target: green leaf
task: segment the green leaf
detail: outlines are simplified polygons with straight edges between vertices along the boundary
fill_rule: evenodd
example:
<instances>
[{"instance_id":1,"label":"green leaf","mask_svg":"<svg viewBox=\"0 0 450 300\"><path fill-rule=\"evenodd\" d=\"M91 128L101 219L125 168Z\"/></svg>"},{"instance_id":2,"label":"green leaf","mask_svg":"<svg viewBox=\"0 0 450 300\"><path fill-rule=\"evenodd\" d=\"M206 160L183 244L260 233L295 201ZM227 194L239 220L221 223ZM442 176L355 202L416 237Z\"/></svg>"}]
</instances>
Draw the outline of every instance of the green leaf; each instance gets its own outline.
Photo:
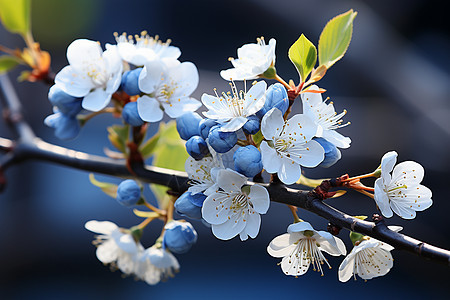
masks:
<instances>
[{"instance_id":1,"label":"green leaf","mask_svg":"<svg viewBox=\"0 0 450 300\"><path fill-rule=\"evenodd\" d=\"M258 148L259 146L264 139L264 135L263 137L262 133L260 129L256 134L254 134L252 138L255 143Z\"/></svg>"},{"instance_id":2,"label":"green leaf","mask_svg":"<svg viewBox=\"0 0 450 300\"><path fill-rule=\"evenodd\" d=\"M158 132L144 143L144 144L141 145L139 150L144 158L147 158L151 156L155 150L158 143L160 137L160 133Z\"/></svg>"},{"instance_id":3,"label":"green leaf","mask_svg":"<svg viewBox=\"0 0 450 300\"><path fill-rule=\"evenodd\" d=\"M112 197L112 198L116 198L117 196L117 192L118 186L115 184L105 182L101 182L95 179L94 174L90 173L89 175L89 179L91 183L95 186L99 187L104 193Z\"/></svg>"},{"instance_id":4,"label":"green leaf","mask_svg":"<svg viewBox=\"0 0 450 300\"><path fill-rule=\"evenodd\" d=\"M180 171L184 171L184 165L189 155L187 153L184 146L185 142L180 138L174 120L166 124L161 123L159 131L160 136L157 144L153 152L154 157L153 161L153 165L159 167ZM165 210L171 198L166 193L169 188L152 184L151 188L157 198L159 207Z\"/></svg>"},{"instance_id":5,"label":"green leaf","mask_svg":"<svg viewBox=\"0 0 450 300\"><path fill-rule=\"evenodd\" d=\"M315 46L302 34L298 40L291 46L288 52L288 55L290 59L294 64L296 66L297 70L300 75L301 82L304 82L316 63L317 57L317 51Z\"/></svg>"},{"instance_id":6,"label":"green leaf","mask_svg":"<svg viewBox=\"0 0 450 300\"><path fill-rule=\"evenodd\" d=\"M340 59L343 57L349 45L352 36L353 26L353 21L357 14L351 9L345 13L338 15L329 21L324 28L320 36L318 48L319 56L319 65L324 65L329 68Z\"/></svg>"},{"instance_id":7,"label":"green leaf","mask_svg":"<svg viewBox=\"0 0 450 300\"><path fill-rule=\"evenodd\" d=\"M7 72L12 69L19 64L20 64L20 60L13 56L6 55L2 55L1 57L0 55L0 74L6 73Z\"/></svg>"},{"instance_id":8,"label":"green leaf","mask_svg":"<svg viewBox=\"0 0 450 300\"><path fill-rule=\"evenodd\" d=\"M127 143L129 136L129 126L127 125L113 125L107 128L108 132L109 133L108 138L112 144L116 148L123 153L126 153L127 149Z\"/></svg>"},{"instance_id":9,"label":"green leaf","mask_svg":"<svg viewBox=\"0 0 450 300\"><path fill-rule=\"evenodd\" d=\"M30 8L31 0L0 0L0 17L2 21L5 28L11 32L20 34L25 37L29 31L30 25Z\"/></svg>"}]
</instances>

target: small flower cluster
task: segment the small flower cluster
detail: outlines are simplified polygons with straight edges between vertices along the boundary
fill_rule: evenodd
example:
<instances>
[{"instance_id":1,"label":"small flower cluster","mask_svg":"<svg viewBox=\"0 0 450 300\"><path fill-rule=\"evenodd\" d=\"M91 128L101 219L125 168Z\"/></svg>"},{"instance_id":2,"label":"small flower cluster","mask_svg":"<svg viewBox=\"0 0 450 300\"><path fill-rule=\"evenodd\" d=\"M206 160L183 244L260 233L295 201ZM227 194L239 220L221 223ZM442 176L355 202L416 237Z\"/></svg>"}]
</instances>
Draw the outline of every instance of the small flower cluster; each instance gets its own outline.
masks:
<instances>
[{"instance_id":1,"label":"small flower cluster","mask_svg":"<svg viewBox=\"0 0 450 300\"><path fill-rule=\"evenodd\" d=\"M122 229L112 222L106 221L96 221L92 220L85 224L86 229L99 234L94 242L97 247L96 256L103 264L110 264L113 268L117 268L126 275L133 275L137 278L143 280L149 284L153 285L174 275L180 268L177 260L166 248L155 245L149 248L145 249L140 242L135 239L129 230Z\"/></svg>"},{"instance_id":2,"label":"small flower cluster","mask_svg":"<svg viewBox=\"0 0 450 300\"><path fill-rule=\"evenodd\" d=\"M115 224L109 221L94 221L88 221L85 225L86 229L99 234L94 242L97 247L96 256L103 264L109 264L114 268L121 270L126 275L133 276L152 285L173 276L180 268L178 261L172 253L182 254L188 251L197 242L197 233L191 224L183 220L179 221L171 220L167 220L161 236L154 245L146 249L143 246L140 241L143 231L148 222L146 221L129 229L120 228ZM141 196L141 187L133 180L124 180L117 186L117 200L119 204L128 207L147 203L145 199ZM148 221L153 220L150 217Z\"/></svg>"},{"instance_id":3,"label":"small flower cluster","mask_svg":"<svg viewBox=\"0 0 450 300\"><path fill-rule=\"evenodd\" d=\"M122 116L125 122L133 126L140 126L147 122L159 122L163 117L164 111L170 118L176 118L188 111L194 111L201 106L200 102L190 96L198 84L198 72L196 66L190 62L181 62L177 59L182 54L178 48L170 45L170 41L164 43L144 32L139 36L116 35L117 45L107 44L104 52L99 43L85 39L79 39L72 42L67 49L67 57L69 65L63 68L55 77L55 85L50 89L49 98L56 112L45 120L46 124L55 129L55 135L61 139L70 139L76 137L80 130L79 113L84 110L96 113L104 111L113 98L117 112L122 111Z\"/></svg>"}]
</instances>

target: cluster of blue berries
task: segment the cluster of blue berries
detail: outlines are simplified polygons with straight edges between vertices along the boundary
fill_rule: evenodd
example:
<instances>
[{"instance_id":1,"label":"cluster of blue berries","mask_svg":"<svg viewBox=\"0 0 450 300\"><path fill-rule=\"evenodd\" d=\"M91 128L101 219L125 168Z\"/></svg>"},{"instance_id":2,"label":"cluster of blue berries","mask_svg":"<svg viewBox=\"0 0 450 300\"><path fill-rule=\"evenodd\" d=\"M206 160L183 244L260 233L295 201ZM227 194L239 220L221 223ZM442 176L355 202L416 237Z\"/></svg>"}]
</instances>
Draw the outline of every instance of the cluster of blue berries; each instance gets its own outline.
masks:
<instances>
[{"instance_id":1,"label":"cluster of blue berries","mask_svg":"<svg viewBox=\"0 0 450 300\"><path fill-rule=\"evenodd\" d=\"M177 118L177 129L182 139L186 140L186 150L194 159L199 160L209 154L208 144L218 153L225 153L231 150L238 143L238 132L223 132L220 130L222 125L215 120L209 119L203 119L196 113L192 112L188 112ZM271 109L275 107L285 113L289 105L288 96L286 90L279 82L270 86L266 92L266 100L263 108L254 115L247 117L247 121L242 128L243 132L248 135L253 135L259 132L261 123L261 118ZM234 164L234 169L238 172L248 177L253 177L262 171L261 153L254 145L248 145L239 148L235 151L233 156Z\"/></svg>"},{"instance_id":2,"label":"cluster of blue berries","mask_svg":"<svg viewBox=\"0 0 450 300\"><path fill-rule=\"evenodd\" d=\"M49 91L48 98L54 108L54 114L47 117L44 122L48 126L55 130L55 134L59 139L66 140L75 138L78 134L80 130L80 124L76 115L82 111L81 98L74 97L66 93L56 85L53 85Z\"/></svg>"}]
</instances>

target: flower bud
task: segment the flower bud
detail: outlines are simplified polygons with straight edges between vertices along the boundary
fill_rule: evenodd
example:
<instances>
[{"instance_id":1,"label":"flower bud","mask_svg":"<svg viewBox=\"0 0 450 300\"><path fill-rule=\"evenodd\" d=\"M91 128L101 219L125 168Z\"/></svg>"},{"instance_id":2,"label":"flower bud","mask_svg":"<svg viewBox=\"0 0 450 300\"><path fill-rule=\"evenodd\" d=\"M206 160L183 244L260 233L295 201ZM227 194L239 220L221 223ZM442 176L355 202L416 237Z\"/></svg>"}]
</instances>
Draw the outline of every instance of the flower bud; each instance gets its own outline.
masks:
<instances>
[{"instance_id":1,"label":"flower bud","mask_svg":"<svg viewBox=\"0 0 450 300\"><path fill-rule=\"evenodd\" d=\"M235 132L221 132L220 129L220 125L217 125L212 127L209 133L209 143L214 150L219 153L225 153L232 149L237 142L237 133Z\"/></svg>"},{"instance_id":2,"label":"flower bud","mask_svg":"<svg viewBox=\"0 0 450 300\"><path fill-rule=\"evenodd\" d=\"M131 96L138 95L141 93L141 92L138 85L139 76L142 70L142 68L136 68L136 69L129 71L127 71L123 74L121 83L121 87L124 92Z\"/></svg>"},{"instance_id":3,"label":"flower bud","mask_svg":"<svg viewBox=\"0 0 450 300\"><path fill-rule=\"evenodd\" d=\"M48 95L49 100L53 106L57 107L58 111L67 116L75 116L82 110L81 99L72 96L66 93L60 88L56 85L53 85L50 89Z\"/></svg>"},{"instance_id":4,"label":"flower bud","mask_svg":"<svg viewBox=\"0 0 450 300\"><path fill-rule=\"evenodd\" d=\"M59 112L54 114L47 117L44 121L45 124L55 130L55 136L62 140L69 140L75 138L78 134L81 128L79 123L75 116L66 115Z\"/></svg>"},{"instance_id":5,"label":"flower bud","mask_svg":"<svg viewBox=\"0 0 450 300\"><path fill-rule=\"evenodd\" d=\"M165 225L165 231L163 241L163 247L168 249L172 252L180 254L185 253L196 243L197 239L197 234L195 230L191 224L187 222L173 221Z\"/></svg>"},{"instance_id":6,"label":"flower bud","mask_svg":"<svg viewBox=\"0 0 450 300\"><path fill-rule=\"evenodd\" d=\"M176 119L176 127L178 132L180 136L183 140L187 140L196 135L197 137L199 134L199 124L202 119L199 114L198 114L194 112L187 112L182 115Z\"/></svg>"},{"instance_id":7,"label":"flower bud","mask_svg":"<svg viewBox=\"0 0 450 300\"><path fill-rule=\"evenodd\" d=\"M199 122L198 129L199 133L202 138L206 140L208 138L210 129L214 126L219 124L215 120L209 119L203 119Z\"/></svg>"},{"instance_id":8,"label":"flower bud","mask_svg":"<svg viewBox=\"0 0 450 300\"><path fill-rule=\"evenodd\" d=\"M125 122L133 126L140 126L144 124L145 122L141 119L139 115L137 106L137 102L128 102L123 108L122 112L122 116Z\"/></svg>"},{"instance_id":9,"label":"flower bud","mask_svg":"<svg viewBox=\"0 0 450 300\"><path fill-rule=\"evenodd\" d=\"M268 87L266 94L266 100L264 105L262 109L255 114L260 118L261 118L270 110L275 107L279 109L283 114L288 110L289 104L288 95L286 89L283 85L279 83L275 83Z\"/></svg>"},{"instance_id":10,"label":"flower bud","mask_svg":"<svg viewBox=\"0 0 450 300\"><path fill-rule=\"evenodd\" d=\"M190 156L197 160L199 160L209 153L208 145L204 139L197 135L190 138L189 138L185 145L187 151Z\"/></svg>"},{"instance_id":11,"label":"flower bud","mask_svg":"<svg viewBox=\"0 0 450 300\"><path fill-rule=\"evenodd\" d=\"M129 179L121 182L118 187L116 200L122 205L125 206L132 206L137 204L140 199L141 195L141 190L138 184L133 180Z\"/></svg>"},{"instance_id":12,"label":"flower bud","mask_svg":"<svg viewBox=\"0 0 450 300\"><path fill-rule=\"evenodd\" d=\"M242 126L244 133L249 134L256 134L260 129L260 125L261 121L256 115L252 115L246 118L249 120Z\"/></svg>"},{"instance_id":13,"label":"flower bud","mask_svg":"<svg viewBox=\"0 0 450 300\"><path fill-rule=\"evenodd\" d=\"M318 165L325 168L327 168L335 164L341 157L341 153L339 149L333 144L323 138L314 138L313 140L317 141L324 149L325 151L325 157L323 161Z\"/></svg>"},{"instance_id":14,"label":"flower bud","mask_svg":"<svg viewBox=\"0 0 450 300\"><path fill-rule=\"evenodd\" d=\"M261 153L254 145L249 145L244 147L240 147L233 155L234 163L235 170L240 173L248 177L252 177L261 172L263 167L261 157Z\"/></svg>"},{"instance_id":15,"label":"flower bud","mask_svg":"<svg viewBox=\"0 0 450 300\"><path fill-rule=\"evenodd\" d=\"M193 195L189 192L185 192L177 199L174 206L178 214L188 217L192 219L201 219L202 215L201 210L203 203L206 198L205 194L199 193Z\"/></svg>"}]
</instances>

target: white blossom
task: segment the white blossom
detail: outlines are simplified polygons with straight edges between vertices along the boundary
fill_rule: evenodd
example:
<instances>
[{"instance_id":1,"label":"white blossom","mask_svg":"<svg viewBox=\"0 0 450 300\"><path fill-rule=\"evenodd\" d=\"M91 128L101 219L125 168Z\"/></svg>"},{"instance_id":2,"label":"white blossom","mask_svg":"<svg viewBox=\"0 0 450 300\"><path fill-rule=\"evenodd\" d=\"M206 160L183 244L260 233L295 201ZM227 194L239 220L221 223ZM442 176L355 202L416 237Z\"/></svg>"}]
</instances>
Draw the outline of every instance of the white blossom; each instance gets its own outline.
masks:
<instances>
[{"instance_id":1,"label":"white blossom","mask_svg":"<svg viewBox=\"0 0 450 300\"><path fill-rule=\"evenodd\" d=\"M179 264L176 258L168 251L162 248L156 246L152 246L144 251L139 259L139 263L135 271L135 275L140 279L146 282L151 285L155 285L161 281L165 281L170 277L174 277L174 274L178 272L180 268Z\"/></svg>"},{"instance_id":2,"label":"white blossom","mask_svg":"<svg viewBox=\"0 0 450 300\"><path fill-rule=\"evenodd\" d=\"M149 122L157 122L161 120L163 116L163 110L170 118L176 118L189 111L194 111L201 106L200 102L190 96L197 87L199 80L198 72L196 66L190 62L185 62L181 63L176 60L167 60L164 62L157 60L147 62L140 74L138 83L140 90L147 94L138 98L138 113L143 120Z\"/></svg>"},{"instance_id":3,"label":"white blossom","mask_svg":"<svg viewBox=\"0 0 450 300\"><path fill-rule=\"evenodd\" d=\"M85 228L93 232L100 234L96 238L95 244L97 245L96 256L103 264L111 264L121 270L125 274L129 275L134 273L134 271L137 266L139 257L144 249L140 243L136 243L131 234L123 232L116 224L108 221L98 221L92 220L85 223Z\"/></svg>"},{"instance_id":4,"label":"white blossom","mask_svg":"<svg viewBox=\"0 0 450 300\"><path fill-rule=\"evenodd\" d=\"M171 59L178 59L181 54L180 49L170 45L170 40L162 42L157 35L154 38L149 36L146 31L142 31L140 36L137 35L133 36L128 36L124 33L120 35L116 33L114 34L117 42L118 51L123 60L136 66L143 66L147 61L170 58Z\"/></svg>"},{"instance_id":5,"label":"white blossom","mask_svg":"<svg viewBox=\"0 0 450 300\"><path fill-rule=\"evenodd\" d=\"M338 274L340 282L346 282L353 276L356 281L356 275L366 280L385 275L388 273L393 266L393 259L390 252L395 248L369 236L364 236L361 241L357 241L354 247L340 265ZM388 228L397 232L403 228L395 225Z\"/></svg>"},{"instance_id":6,"label":"white blossom","mask_svg":"<svg viewBox=\"0 0 450 300\"><path fill-rule=\"evenodd\" d=\"M185 163L185 170L188 174L189 179L191 179L191 185L188 190L192 195L199 193L203 193L207 196L218 189L217 180L217 174L219 170L224 168L222 162L220 158L210 146L210 152L214 155L205 157L200 160L196 160L189 156Z\"/></svg>"},{"instance_id":7,"label":"white blossom","mask_svg":"<svg viewBox=\"0 0 450 300\"><path fill-rule=\"evenodd\" d=\"M419 164L412 161L405 161L395 166L397 159L397 154L394 150L384 155L381 162L381 177L375 181L375 187L374 198L383 216L388 218L393 216L393 212L405 219L413 219L416 215L416 211L423 211L432 205L432 193L430 189L420 184L424 176L424 168Z\"/></svg>"},{"instance_id":8,"label":"white blossom","mask_svg":"<svg viewBox=\"0 0 450 300\"><path fill-rule=\"evenodd\" d=\"M247 181L246 177L230 169L220 169L217 175L217 184L219 188L205 199L202 209L202 218L211 225L213 234L218 238L224 240L228 240L239 234L242 241L247 240L249 236L254 239L259 232L261 220L259 215L267 213L270 203L269 194L265 188L257 184L242 188Z\"/></svg>"},{"instance_id":9,"label":"white blossom","mask_svg":"<svg viewBox=\"0 0 450 300\"><path fill-rule=\"evenodd\" d=\"M265 43L264 38L258 38L256 43L246 44L237 50L238 59L229 58L234 68L220 71L220 74L223 79L228 80L245 80L256 79L270 67L275 65L275 52L276 40L272 38L267 46Z\"/></svg>"},{"instance_id":10,"label":"white blossom","mask_svg":"<svg viewBox=\"0 0 450 300\"><path fill-rule=\"evenodd\" d=\"M289 225L287 233L274 238L270 243L267 248L268 253L273 257L282 258L281 265L281 269L286 275L297 276L305 274L312 263L313 270L319 272L323 275L322 265L325 263L330 269L331 267L321 251L323 251L333 256L346 255L346 249L342 240L324 231L316 231L308 222L300 222Z\"/></svg>"},{"instance_id":11,"label":"white blossom","mask_svg":"<svg viewBox=\"0 0 450 300\"><path fill-rule=\"evenodd\" d=\"M261 81L254 84L248 92L238 91L234 83L231 84L231 92L223 93L220 97L216 92L216 96L206 94L203 94L201 99L208 111L203 113L207 118L216 120L223 125L220 130L223 132L233 132L238 130L248 121L247 117L254 114L260 110L264 105L266 97L265 96L267 85L265 81Z\"/></svg>"},{"instance_id":12,"label":"white blossom","mask_svg":"<svg viewBox=\"0 0 450 300\"><path fill-rule=\"evenodd\" d=\"M336 129L349 125L349 122L342 125L342 117L348 112L345 110L339 114L336 113L332 102L326 103L327 100L323 101L321 93L310 92L306 92L301 95L303 106L303 113L311 118L318 126L316 134L317 137L321 137L340 148L346 148L350 147L351 139L342 135L336 131ZM318 86L314 85L308 89L308 91L319 90Z\"/></svg>"},{"instance_id":13,"label":"white blossom","mask_svg":"<svg viewBox=\"0 0 450 300\"><path fill-rule=\"evenodd\" d=\"M74 97L79 97L83 98L82 105L84 109L92 111L99 111L108 105L111 99L112 94L119 88L121 82L122 62L116 46L106 45L107 50L103 52L98 42L92 41L85 39L79 39L72 42L67 49L67 57L69 65L63 68L55 77L55 84L68 94Z\"/></svg>"},{"instance_id":14,"label":"white blossom","mask_svg":"<svg viewBox=\"0 0 450 300\"><path fill-rule=\"evenodd\" d=\"M300 178L301 172L301 166L310 167L315 167L323 161L324 157L324 150L320 144L312 139L317 131L317 126L307 115L297 114L287 121L284 121L281 111L276 108L272 108L263 118L261 124L261 131L265 139L261 144L260 147L264 169L269 173L277 173L279 178L283 183L288 184L294 183Z\"/></svg>"}]
</instances>

